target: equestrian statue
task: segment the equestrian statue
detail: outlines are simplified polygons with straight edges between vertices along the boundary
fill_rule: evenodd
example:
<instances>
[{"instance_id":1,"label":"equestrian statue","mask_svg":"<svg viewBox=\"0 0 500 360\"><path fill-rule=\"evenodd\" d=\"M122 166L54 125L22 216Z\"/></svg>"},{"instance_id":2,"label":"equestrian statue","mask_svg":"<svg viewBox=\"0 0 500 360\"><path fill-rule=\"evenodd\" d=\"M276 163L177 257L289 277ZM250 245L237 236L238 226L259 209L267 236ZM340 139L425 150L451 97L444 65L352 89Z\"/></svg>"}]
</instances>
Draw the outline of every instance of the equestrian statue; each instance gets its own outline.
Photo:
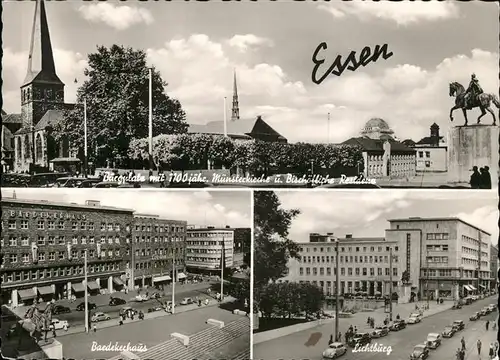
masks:
<instances>
[{"instance_id":1,"label":"equestrian statue","mask_svg":"<svg viewBox=\"0 0 500 360\"><path fill-rule=\"evenodd\" d=\"M472 74L470 83L467 90L458 82L449 83L449 95L456 97L454 106L450 110L450 120L453 121L453 111L460 108L463 112L465 120L464 126L468 125L467 111L477 107L480 109L482 114L477 118L477 124L480 124L480 119L485 115L487 110L492 115L493 119L493 125L496 125L496 116L490 106L492 101L496 107L500 109L500 103L498 97L493 94L484 93L475 74Z\"/></svg>"},{"instance_id":2,"label":"equestrian statue","mask_svg":"<svg viewBox=\"0 0 500 360\"><path fill-rule=\"evenodd\" d=\"M18 326L23 330L30 335L31 339L35 340L38 343L41 339L41 335L43 331L44 335L44 341L48 342L47 335L50 329L52 322L52 317L54 306L54 301L48 303L45 309L42 314L35 304L27 310L25 314L24 319L18 321ZM22 339L22 335L19 338L19 349L20 347L20 343Z\"/></svg>"}]
</instances>

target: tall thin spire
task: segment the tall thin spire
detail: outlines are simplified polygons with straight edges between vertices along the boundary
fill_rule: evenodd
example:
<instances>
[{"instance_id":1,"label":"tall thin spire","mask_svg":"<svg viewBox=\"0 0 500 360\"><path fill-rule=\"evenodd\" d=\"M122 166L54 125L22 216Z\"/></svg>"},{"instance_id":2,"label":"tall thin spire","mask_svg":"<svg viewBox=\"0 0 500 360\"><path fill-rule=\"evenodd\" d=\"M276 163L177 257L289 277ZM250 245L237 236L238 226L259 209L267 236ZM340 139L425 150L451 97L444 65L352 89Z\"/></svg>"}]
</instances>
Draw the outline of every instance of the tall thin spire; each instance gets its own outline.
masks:
<instances>
[{"instance_id":1,"label":"tall thin spire","mask_svg":"<svg viewBox=\"0 0 500 360\"><path fill-rule=\"evenodd\" d=\"M237 84L236 73L234 70L234 74L233 93L232 108L232 112L231 121L234 121L239 119L240 118L239 111L239 103L238 99Z\"/></svg>"},{"instance_id":2,"label":"tall thin spire","mask_svg":"<svg viewBox=\"0 0 500 360\"><path fill-rule=\"evenodd\" d=\"M40 80L48 82L54 82L62 84L56 73L53 51L51 43L44 0L37 0L35 6L35 10L32 29L28 62L27 73L24 83L26 85L36 80Z\"/></svg>"}]
</instances>

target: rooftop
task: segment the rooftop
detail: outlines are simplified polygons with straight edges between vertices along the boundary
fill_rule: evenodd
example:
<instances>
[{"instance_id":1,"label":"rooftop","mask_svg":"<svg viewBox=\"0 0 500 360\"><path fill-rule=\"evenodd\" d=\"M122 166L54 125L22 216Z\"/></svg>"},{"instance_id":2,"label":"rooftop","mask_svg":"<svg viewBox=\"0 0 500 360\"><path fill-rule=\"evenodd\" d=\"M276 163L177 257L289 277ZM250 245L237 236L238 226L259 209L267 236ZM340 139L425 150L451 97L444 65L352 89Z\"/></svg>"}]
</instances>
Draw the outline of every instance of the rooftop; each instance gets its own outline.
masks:
<instances>
[{"instance_id":1,"label":"rooftop","mask_svg":"<svg viewBox=\"0 0 500 360\"><path fill-rule=\"evenodd\" d=\"M91 205L72 203L54 202L46 200L36 200L18 199L3 197L1 201L2 205L6 204L33 205L35 206L50 207L48 206L65 208L84 209L93 210L114 211L132 213L136 210L107 206L95 205Z\"/></svg>"},{"instance_id":2,"label":"rooftop","mask_svg":"<svg viewBox=\"0 0 500 360\"><path fill-rule=\"evenodd\" d=\"M488 235L492 234L476 226L457 217L410 217L408 218L392 219L388 219L389 222L412 222L433 221L457 221L469 226Z\"/></svg>"}]
</instances>

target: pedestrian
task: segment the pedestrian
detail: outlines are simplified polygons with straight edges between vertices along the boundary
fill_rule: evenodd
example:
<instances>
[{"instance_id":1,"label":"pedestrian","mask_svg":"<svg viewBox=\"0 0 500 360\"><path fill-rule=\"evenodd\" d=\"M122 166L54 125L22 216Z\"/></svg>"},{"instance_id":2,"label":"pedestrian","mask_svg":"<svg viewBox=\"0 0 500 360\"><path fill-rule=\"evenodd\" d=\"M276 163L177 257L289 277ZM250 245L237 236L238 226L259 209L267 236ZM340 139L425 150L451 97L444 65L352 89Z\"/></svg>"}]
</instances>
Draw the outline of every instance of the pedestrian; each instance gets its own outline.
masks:
<instances>
[{"instance_id":1,"label":"pedestrian","mask_svg":"<svg viewBox=\"0 0 500 360\"><path fill-rule=\"evenodd\" d=\"M480 188L481 180L481 175L479 171L477 166L473 166L472 172L473 172L470 178L470 182L469 183L472 189L478 189Z\"/></svg>"},{"instance_id":2,"label":"pedestrian","mask_svg":"<svg viewBox=\"0 0 500 360\"><path fill-rule=\"evenodd\" d=\"M66 323L65 323L63 327L64 331L67 332L68 331L68 327Z\"/></svg>"},{"instance_id":3,"label":"pedestrian","mask_svg":"<svg viewBox=\"0 0 500 360\"><path fill-rule=\"evenodd\" d=\"M93 331L95 334L97 330L96 325L95 323L93 326Z\"/></svg>"},{"instance_id":4,"label":"pedestrian","mask_svg":"<svg viewBox=\"0 0 500 360\"><path fill-rule=\"evenodd\" d=\"M489 329L489 320L487 321L485 327L486 325L486 331L490 330Z\"/></svg>"},{"instance_id":5,"label":"pedestrian","mask_svg":"<svg viewBox=\"0 0 500 360\"><path fill-rule=\"evenodd\" d=\"M120 326L123 325L123 320L124 319L120 318L119 323Z\"/></svg>"},{"instance_id":6,"label":"pedestrian","mask_svg":"<svg viewBox=\"0 0 500 360\"><path fill-rule=\"evenodd\" d=\"M330 345L334 343L333 336L334 335L330 335L330 339L329 340L328 345Z\"/></svg>"},{"instance_id":7,"label":"pedestrian","mask_svg":"<svg viewBox=\"0 0 500 360\"><path fill-rule=\"evenodd\" d=\"M462 356L461 355L462 353L460 348L458 349L457 350L456 355L456 359L459 360L461 360Z\"/></svg>"},{"instance_id":8,"label":"pedestrian","mask_svg":"<svg viewBox=\"0 0 500 360\"><path fill-rule=\"evenodd\" d=\"M477 348L478 354L480 357L482 344L479 338L477 341Z\"/></svg>"},{"instance_id":9,"label":"pedestrian","mask_svg":"<svg viewBox=\"0 0 500 360\"><path fill-rule=\"evenodd\" d=\"M461 342L462 350L466 351L464 350L466 350L466 346L465 342L464 337L462 337Z\"/></svg>"},{"instance_id":10,"label":"pedestrian","mask_svg":"<svg viewBox=\"0 0 500 360\"><path fill-rule=\"evenodd\" d=\"M52 325L52 334L55 339L57 337L56 330L54 325Z\"/></svg>"},{"instance_id":11,"label":"pedestrian","mask_svg":"<svg viewBox=\"0 0 500 360\"><path fill-rule=\"evenodd\" d=\"M401 315L397 314L396 319L399 320L400 320L400 316Z\"/></svg>"},{"instance_id":12,"label":"pedestrian","mask_svg":"<svg viewBox=\"0 0 500 360\"><path fill-rule=\"evenodd\" d=\"M494 355L494 349L493 344L490 344L489 351L489 358L492 359L493 359Z\"/></svg>"},{"instance_id":13,"label":"pedestrian","mask_svg":"<svg viewBox=\"0 0 500 360\"><path fill-rule=\"evenodd\" d=\"M460 352L460 360L464 360L465 358L465 352L466 351L462 350Z\"/></svg>"}]
</instances>

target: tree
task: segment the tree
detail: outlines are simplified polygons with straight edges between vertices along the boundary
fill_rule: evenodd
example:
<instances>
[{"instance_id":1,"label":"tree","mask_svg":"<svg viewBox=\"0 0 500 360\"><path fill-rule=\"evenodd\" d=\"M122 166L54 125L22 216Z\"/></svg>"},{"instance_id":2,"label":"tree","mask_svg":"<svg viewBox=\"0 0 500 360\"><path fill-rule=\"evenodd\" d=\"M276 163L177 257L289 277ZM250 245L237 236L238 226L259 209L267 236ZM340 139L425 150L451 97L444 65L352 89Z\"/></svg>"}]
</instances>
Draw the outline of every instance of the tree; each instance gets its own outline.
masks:
<instances>
[{"instance_id":1,"label":"tree","mask_svg":"<svg viewBox=\"0 0 500 360\"><path fill-rule=\"evenodd\" d=\"M274 192L264 191L254 193L254 227L255 231L254 254L254 288L258 300L258 289L263 287L270 281L274 281L285 276L288 270L288 260L291 258L298 258L299 246L294 242L287 238L290 225L293 219L301 212L297 209L287 210L280 208L281 204L277 196Z\"/></svg>"},{"instance_id":2,"label":"tree","mask_svg":"<svg viewBox=\"0 0 500 360\"><path fill-rule=\"evenodd\" d=\"M146 53L141 50L114 45L109 48L102 46L97 47L97 52L88 55L88 66L83 73L88 77L77 91L77 104L73 109L64 111L64 119L54 127L56 139L66 135L74 146L82 148L84 135L83 124L83 103L86 99L87 111L88 144L91 149L97 149L97 159L101 164L104 160L119 157L126 158L130 142L134 139L146 138L148 134L149 92L149 71L146 61ZM153 127L153 135L185 133L188 126L185 119L185 113L178 101L169 97L165 92L166 83L161 77L160 73L153 68L152 73Z\"/></svg>"},{"instance_id":3,"label":"tree","mask_svg":"<svg viewBox=\"0 0 500 360\"><path fill-rule=\"evenodd\" d=\"M410 274L408 270L404 270L406 271L403 271L401 280L403 284L408 284L410 281Z\"/></svg>"}]
</instances>

